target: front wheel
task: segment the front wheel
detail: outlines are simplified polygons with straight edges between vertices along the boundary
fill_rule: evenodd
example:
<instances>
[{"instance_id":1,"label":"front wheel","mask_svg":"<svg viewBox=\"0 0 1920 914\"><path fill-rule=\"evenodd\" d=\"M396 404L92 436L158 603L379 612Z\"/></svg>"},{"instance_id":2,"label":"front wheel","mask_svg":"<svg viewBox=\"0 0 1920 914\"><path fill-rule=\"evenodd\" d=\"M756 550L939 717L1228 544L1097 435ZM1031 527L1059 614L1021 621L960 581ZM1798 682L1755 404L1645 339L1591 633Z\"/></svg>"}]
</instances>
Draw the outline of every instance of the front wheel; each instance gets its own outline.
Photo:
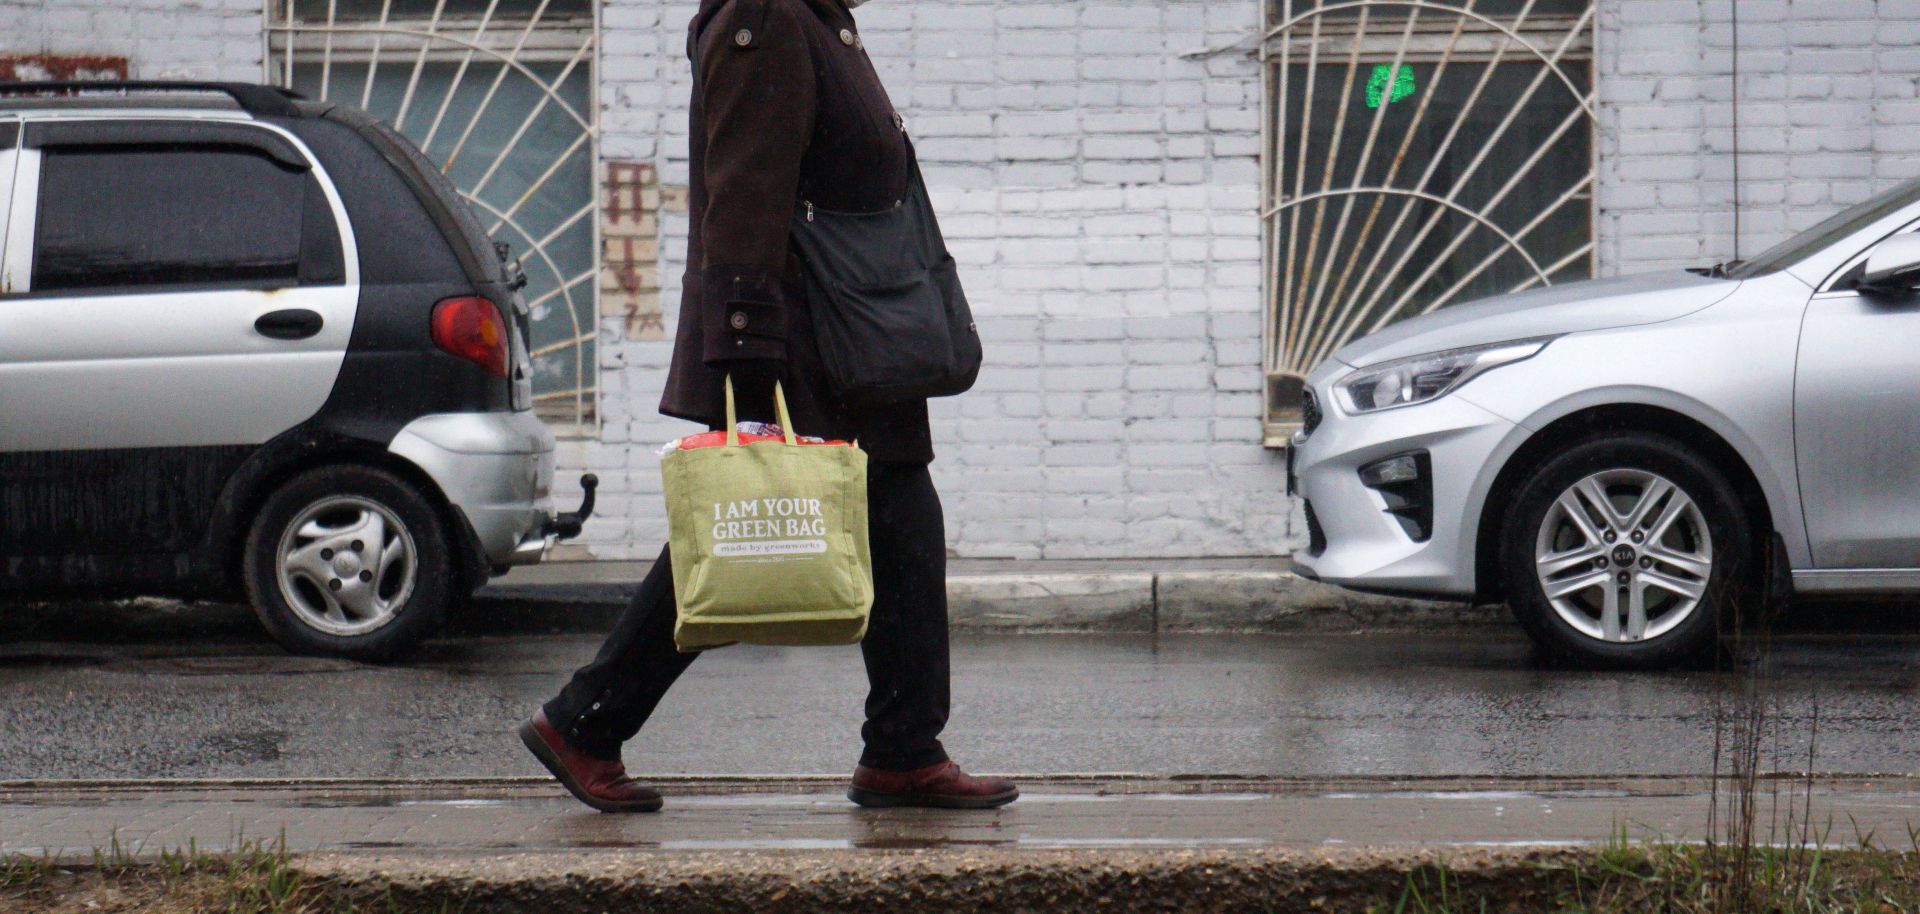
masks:
<instances>
[{"instance_id":1,"label":"front wheel","mask_svg":"<svg viewBox=\"0 0 1920 914\"><path fill-rule=\"evenodd\" d=\"M431 504L416 489L393 474L370 467L346 465L309 470L286 483L265 501L247 539L244 558L245 584L258 617L274 638L290 651L372 661L387 660L417 645L439 627L451 596L452 567L448 537Z\"/></svg>"},{"instance_id":2,"label":"front wheel","mask_svg":"<svg viewBox=\"0 0 1920 914\"><path fill-rule=\"evenodd\" d=\"M1673 439L1650 433L1617 433L1579 443L1539 466L1523 481L1502 525L1502 561L1512 610L1523 628L1546 650L1590 666L1645 669L1671 667L1705 655L1717 644L1721 615L1757 592L1752 531L1733 484L1712 463Z\"/></svg>"}]
</instances>

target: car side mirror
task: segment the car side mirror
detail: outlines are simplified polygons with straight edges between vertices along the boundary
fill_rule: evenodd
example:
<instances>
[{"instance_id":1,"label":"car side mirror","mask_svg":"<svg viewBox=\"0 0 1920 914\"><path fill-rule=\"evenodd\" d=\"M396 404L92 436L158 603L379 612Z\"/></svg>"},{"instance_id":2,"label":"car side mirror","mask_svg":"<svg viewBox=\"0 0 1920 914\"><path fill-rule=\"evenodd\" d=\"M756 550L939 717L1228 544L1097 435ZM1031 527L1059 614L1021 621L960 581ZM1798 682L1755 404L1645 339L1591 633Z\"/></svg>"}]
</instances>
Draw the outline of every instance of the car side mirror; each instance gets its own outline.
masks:
<instances>
[{"instance_id":1,"label":"car side mirror","mask_svg":"<svg viewBox=\"0 0 1920 914\"><path fill-rule=\"evenodd\" d=\"M1920 234L1907 233L1890 237L1877 246L1868 257L1858 288L1863 293L1904 297L1913 295L1920 284Z\"/></svg>"}]
</instances>

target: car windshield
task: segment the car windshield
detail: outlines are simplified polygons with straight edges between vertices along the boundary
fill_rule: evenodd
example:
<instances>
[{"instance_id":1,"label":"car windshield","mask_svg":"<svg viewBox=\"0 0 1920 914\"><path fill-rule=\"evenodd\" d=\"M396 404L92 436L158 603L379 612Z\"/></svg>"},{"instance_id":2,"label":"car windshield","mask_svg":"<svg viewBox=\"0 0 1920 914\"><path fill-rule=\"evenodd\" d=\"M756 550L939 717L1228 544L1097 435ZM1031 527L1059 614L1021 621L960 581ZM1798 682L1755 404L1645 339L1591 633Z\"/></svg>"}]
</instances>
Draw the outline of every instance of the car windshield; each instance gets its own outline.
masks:
<instances>
[{"instance_id":1,"label":"car windshield","mask_svg":"<svg viewBox=\"0 0 1920 914\"><path fill-rule=\"evenodd\" d=\"M1742 279L1771 274L1799 262L1880 220L1920 200L1920 178L1902 184L1884 193L1839 213L1751 259L1730 268L1726 273L1730 278Z\"/></svg>"}]
</instances>

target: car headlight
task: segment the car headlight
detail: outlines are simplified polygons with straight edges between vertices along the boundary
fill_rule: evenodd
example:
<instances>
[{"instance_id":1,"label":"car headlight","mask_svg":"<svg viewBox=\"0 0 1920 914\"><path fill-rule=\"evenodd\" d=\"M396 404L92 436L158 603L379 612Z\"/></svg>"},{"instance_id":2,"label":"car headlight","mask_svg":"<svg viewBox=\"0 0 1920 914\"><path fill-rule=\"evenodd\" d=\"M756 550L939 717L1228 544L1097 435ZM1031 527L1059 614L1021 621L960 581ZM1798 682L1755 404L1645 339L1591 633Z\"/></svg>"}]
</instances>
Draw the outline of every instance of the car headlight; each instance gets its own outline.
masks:
<instances>
[{"instance_id":1,"label":"car headlight","mask_svg":"<svg viewBox=\"0 0 1920 914\"><path fill-rule=\"evenodd\" d=\"M1433 401L1488 370L1530 358L1545 348L1552 338L1537 338L1444 351L1402 359L1358 370L1334 385L1343 406L1349 413L1362 414Z\"/></svg>"}]
</instances>

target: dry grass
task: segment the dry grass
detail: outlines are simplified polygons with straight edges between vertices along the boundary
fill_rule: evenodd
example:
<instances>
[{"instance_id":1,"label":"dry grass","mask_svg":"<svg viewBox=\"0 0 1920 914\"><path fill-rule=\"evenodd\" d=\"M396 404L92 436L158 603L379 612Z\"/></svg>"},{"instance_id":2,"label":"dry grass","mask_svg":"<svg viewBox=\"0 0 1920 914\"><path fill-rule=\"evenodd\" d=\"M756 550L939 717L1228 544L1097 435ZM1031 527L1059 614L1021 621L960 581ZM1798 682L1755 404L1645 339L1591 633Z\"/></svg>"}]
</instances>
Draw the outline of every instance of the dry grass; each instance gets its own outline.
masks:
<instances>
[{"instance_id":1,"label":"dry grass","mask_svg":"<svg viewBox=\"0 0 1920 914\"><path fill-rule=\"evenodd\" d=\"M138 862L142 849L123 846L116 838L107 847L95 849L91 864L65 867L43 859L20 857L0 858L0 911L21 914L118 914L349 914L444 914L458 909L450 904L404 910L392 904L372 906L347 900L329 888L311 883L294 866L282 843L243 842L238 852L213 855L192 847L161 851L156 858Z\"/></svg>"},{"instance_id":2,"label":"dry grass","mask_svg":"<svg viewBox=\"0 0 1920 914\"><path fill-rule=\"evenodd\" d=\"M1737 857L1723 846L1673 845L1632 846L1618 842L1574 864L1544 866L1525 896L1501 886L1462 890L1462 875L1437 867L1410 872L1403 888L1371 905L1368 914L1481 914L1485 912L1535 912L1551 914L1886 914L1920 911L1920 854L1860 848L1831 851L1816 847L1803 850L1755 849Z\"/></svg>"}]
</instances>

